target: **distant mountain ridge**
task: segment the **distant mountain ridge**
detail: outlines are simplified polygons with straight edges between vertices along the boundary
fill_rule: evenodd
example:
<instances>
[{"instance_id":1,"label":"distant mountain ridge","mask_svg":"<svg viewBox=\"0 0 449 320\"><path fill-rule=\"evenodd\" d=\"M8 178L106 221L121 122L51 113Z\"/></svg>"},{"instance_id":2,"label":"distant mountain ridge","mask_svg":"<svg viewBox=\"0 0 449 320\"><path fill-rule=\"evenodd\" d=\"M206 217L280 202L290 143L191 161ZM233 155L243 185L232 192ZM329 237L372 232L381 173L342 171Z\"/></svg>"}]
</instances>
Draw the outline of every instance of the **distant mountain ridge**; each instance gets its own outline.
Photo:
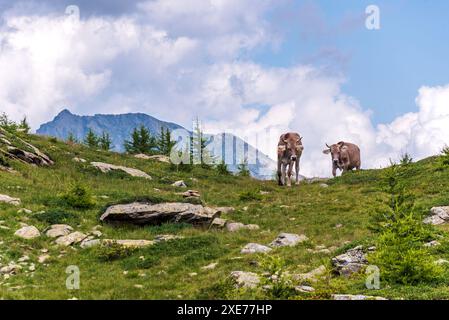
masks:
<instances>
[{"instance_id":1,"label":"distant mountain ridge","mask_svg":"<svg viewBox=\"0 0 449 320\"><path fill-rule=\"evenodd\" d=\"M152 135L158 135L163 127L172 131L178 129L183 129L189 132L186 128L174 123L162 121L146 114L140 113L133 113L114 115L102 114L98 114L91 116L81 116L71 113L68 109L64 109L51 121L40 126L36 133L40 135L51 136L66 140L71 132L77 139L82 140L91 128L97 135L106 132L110 134L114 151L120 152L124 151L124 141L129 140L133 129L142 125L148 128ZM249 168L252 175L259 179L271 179L273 176L273 172L275 164L273 160L252 146L246 143L240 138L230 134L226 134L225 140L222 134L215 135L206 135L210 142L207 149L218 150L218 159L225 158L229 168L233 172L237 171L237 167L243 158L247 158L249 162Z\"/></svg>"}]
</instances>

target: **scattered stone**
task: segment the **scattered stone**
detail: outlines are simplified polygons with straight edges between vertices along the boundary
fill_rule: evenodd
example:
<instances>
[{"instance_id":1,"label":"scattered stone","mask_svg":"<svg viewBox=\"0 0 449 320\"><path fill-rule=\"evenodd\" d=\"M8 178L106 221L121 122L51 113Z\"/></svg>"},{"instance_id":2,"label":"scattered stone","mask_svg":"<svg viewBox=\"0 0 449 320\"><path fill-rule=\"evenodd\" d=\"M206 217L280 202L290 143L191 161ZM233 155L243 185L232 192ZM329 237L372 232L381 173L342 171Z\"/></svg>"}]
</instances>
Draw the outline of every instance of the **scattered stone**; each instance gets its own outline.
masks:
<instances>
[{"instance_id":1,"label":"scattered stone","mask_svg":"<svg viewBox=\"0 0 449 320\"><path fill-rule=\"evenodd\" d=\"M435 261L435 264L439 265L448 264L449 264L449 261L445 259L439 259Z\"/></svg>"},{"instance_id":2,"label":"scattered stone","mask_svg":"<svg viewBox=\"0 0 449 320\"><path fill-rule=\"evenodd\" d=\"M131 248L140 248L149 246L154 245L155 242L154 241L146 240L117 240L106 239L101 241L101 243L109 244L114 243L115 243L124 247Z\"/></svg>"},{"instance_id":3,"label":"scattered stone","mask_svg":"<svg viewBox=\"0 0 449 320\"><path fill-rule=\"evenodd\" d=\"M255 273L251 272L237 271L233 271L230 276L235 282L236 287L239 288L243 287L246 288L255 288L259 285L260 281L259 276Z\"/></svg>"},{"instance_id":4,"label":"scattered stone","mask_svg":"<svg viewBox=\"0 0 449 320\"><path fill-rule=\"evenodd\" d=\"M201 268L203 270L211 270L215 269L218 264L219 263L212 263L208 265Z\"/></svg>"},{"instance_id":5,"label":"scattered stone","mask_svg":"<svg viewBox=\"0 0 449 320\"><path fill-rule=\"evenodd\" d=\"M329 186L329 185L325 183L321 183L319 186L322 188L328 188Z\"/></svg>"},{"instance_id":6,"label":"scattered stone","mask_svg":"<svg viewBox=\"0 0 449 320\"><path fill-rule=\"evenodd\" d=\"M171 185L175 187L187 188L187 186L183 180L180 180L175 182Z\"/></svg>"},{"instance_id":7,"label":"scattered stone","mask_svg":"<svg viewBox=\"0 0 449 320\"><path fill-rule=\"evenodd\" d=\"M145 287L143 285L137 284L133 286L138 289L142 289Z\"/></svg>"},{"instance_id":8,"label":"scattered stone","mask_svg":"<svg viewBox=\"0 0 449 320\"><path fill-rule=\"evenodd\" d=\"M38 229L34 226L23 226L22 228L16 231L14 235L24 239L32 239L36 238L40 236L40 233Z\"/></svg>"},{"instance_id":9,"label":"scattered stone","mask_svg":"<svg viewBox=\"0 0 449 320\"><path fill-rule=\"evenodd\" d=\"M76 157L72 159L74 162L82 163L86 163L87 161L85 159L77 157Z\"/></svg>"},{"instance_id":10,"label":"scattered stone","mask_svg":"<svg viewBox=\"0 0 449 320\"><path fill-rule=\"evenodd\" d=\"M201 196L199 192L195 190L189 190L183 193L180 194L185 198L200 198L200 196Z\"/></svg>"},{"instance_id":11,"label":"scattered stone","mask_svg":"<svg viewBox=\"0 0 449 320\"><path fill-rule=\"evenodd\" d=\"M86 239L81 242L80 247L84 249L93 247L98 246L101 244L101 240L99 239Z\"/></svg>"},{"instance_id":12,"label":"scattered stone","mask_svg":"<svg viewBox=\"0 0 449 320\"><path fill-rule=\"evenodd\" d=\"M266 246L260 244L254 243L248 243L241 251L241 253L245 254L264 253L270 252L272 249Z\"/></svg>"},{"instance_id":13,"label":"scattered stone","mask_svg":"<svg viewBox=\"0 0 449 320\"><path fill-rule=\"evenodd\" d=\"M343 294L335 294L331 296L333 300L387 300L386 298L374 296L357 295Z\"/></svg>"},{"instance_id":14,"label":"scattered stone","mask_svg":"<svg viewBox=\"0 0 449 320\"><path fill-rule=\"evenodd\" d=\"M73 230L73 229L71 226L63 224L55 224L57 225L52 225L48 231L46 232L46 236L52 238L56 238L69 235Z\"/></svg>"},{"instance_id":15,"label":"scattered stone","mask_svg":"<svg viewBox=\"0 0 449 320\"><path fill-rule=\"evenodd\" d=\"M19 198L15 198L5 195L0 194L0 202L1 202L9 204L16 206L19 206L21 204L21 200Z\"/></svg>"},{"instance_id":16,"label":"scattered stone","mask_svg":"<svg viewBox=\"0 0 449 320\"><path fill-rule=\"evenodd\" d=\"M46 254L42 255L41 254L38 258L38 262L42 264L50 258L50 255Z\"/></svg>"},{"instance_id":17,"label":"scattered stone","mask_svg":"<svg viewBox=\"0 0 449 320\"><path fill-rule=\"evenodd\" d=\"M182 239L185 237L175 235L167 234L164 235L158 235L154 238L154 242L158 243L163 242Z\"/></svg>"},{"instance_id":18,"label":"scattered stone","mask_svg":"<svg viewBox=\"0 0 449 320\"><path fill-rule=\"evenodd\" d=\"M270 245L270 246L275 247L281 247L288 246L292 247L297 245L298 244L308 240L308 239L305 235L301 235L285 233L281 233Z\"/></svg>"},{"instance_id":19,"label":"scattered stone","mask_svg":"<svg viewBox=\"0 0 449 320\"><path fill-rule=\"evenodd\" d=\"M116 170L122 171L134 177L139 177L144 178L149 180L153 179L148 174L140 170L132 168L130 168L122 166L118 166L110 164L98 162L91 162L91 165L96 168L100 170L101 172L105 173Z\"/></svg>"},{"instance_id":20,"label":"scattered stone","mask_svg":"<svg viewBox=\"0 0 449 320\"><path fill-rule=\"evenodd\" d=\"M19 265L13 263L6 266L0 268L0 274L6 275L10 275L17 274L18 271L22 269L23 268Z\"/></svg>"},{"instance_id":21,"label":"scattered stone","mask_svg":"<svg viewBox=\"0 0 449 320\"><path fill-rule=\"evenodd\" d=\"M31 210L24 208L21 209L16 212L19 214L25 214L23 213L27 214L31 214L32 212Z\"/></svg>"},{"instance_id":22,"label":"scattered stone","mask_svg":"<svg viewBox=\"0 0 449 320\"><path fill-rule=\"evenodd\" d=\"M316 282L318 278L326 273L326 267L323 265L322 265L315 269L314 269L307 273L298 274L293 276L294 280L301 281L312 282Z\"/></svg>"},{"instance_id":23,"label":"scattered stone","mask_svg":"<svg viewBox=\"0 0 449 320\"><path fill-rule=\"evenodd\" d=\"M30 260L29 256L25 255L26 256L23 256L16 261L20 262L25 262Z\"/></svg>"},{"instance_id":24,"label":"scattered stone","mask_svg":"<svg viewBox=\"0 0 449 320\"><path fill-rule=\"evenodd\" d=\"M343 224L337 224L336 226L335 224L335 229L339 229L343 227Z\"/></svg>"},{"instance_id":25,"label":"scattered stone","mask_svg":"<svg viewBox=\"0 0 449 320\"><path fill-rule=\"evenodd\" d=\"M64 246L68 246L82 242L87 236L86 234L76 231L67 235L59 237L55 242L58 245Z\"/></svg>"},{"instance_id":26,"label":"scattered stone","mask_svg":"<svg viewBox=\"0 0 449 320\"><path fill-rule=\"evenodd\" d=\"M164 155L154 155L149 157L150 160L153 160L166 163L170 163L170 158L168 156Z\"/></svg>"},{"instance_id":27,"label":"scattered stone","mask_svg":"<svg viewBox=\"0 0 449 320\"><path fill-rule=\"evenodd\" d=\"M217 228L221 229L225 227L227 223L227 220L225 219L220 218L215 218L212 222L211 224L211 228Z\"/></svg>"},{"instance_id":28,"label":"scattered stone","mask_svg":"<svg viewBox=\"0 0 449 320\"><path fill-rule=\"evenodd\" d=\"M145 154L137 154L133 156L136 157L134 158L145 160L149 160L150 158L151 157Z\"/></svg>"},{"instance_id":29,"label":"scattered stone","mask_svg":"<svg viewBox=\"0 0 449 320\"><path fill-rule=\"evenodd\" d=\"M259 226L254 224L246 225L245 225L242 223L232 222L230 222L226 224L226 229L230 232L236 232L243 229L248 230L258 230L259 228Z\"/></svg>"},{"instance_id":30,"label":"scattered stone","mask_svg":"<svg viewBox=\"0 0 449 320\"><path fill-rule=\"evenodd\" d=\"M96 237L101 237L103 235L101 231L95 230L91 231L91 234Z\"/></svg>"},{"instance_id":31,"label":"scattered stone","mask_svg":"<svg viewBox=\"0 0 449 320\"><path fill-rule=\"evenodd\" d=\"M443 224L449 221L449 206L444 206L442 207L435 207L431 208L430 212L430 216L429 216L422 221L427 224L438 225Z\"/></svg>"},{"instance_id":32,"label":"scattered stone","mask_svg":"<svg viewBox=\"0 0 449 320\"><path fill-rule=\"evenodd\" d=\"M431 241L427 243L424 244L425 247L432 247L439 246L442 244L438 241L436 240L432 240L434 241Z\"/></svg>"},{"instance_id":33,"label":"scattered stone","mask_svg":"<svg viewBox=\"0 0 449 320\"><path fill-rule=\"evenodd\" d=\"M294 287L297 292L304 293L310 293L315 291L316 290L312 287L303 285L301 286Z\"/></svg>"},{"instance_id":34,"label":"scattered stone","mask_svg":"<svg viewBox=\"0 0 449 320\"><path fill-rule=\"evenodd\" d=\"M367 259L362 246L358 246L349 250L345 253L336 257L332 258L332 263L334 267L336 272L340 275L346 276L347 277L353 274L361 271L368 263Z\"/></svg>"},{"instance_id":35,"label":"scattered stone","mask_svg":"<svg viewBox=\"0 0 449 320\"><path fill-rule=\"evenodd\" d=\"M263 195L267 195L271 193L267 191L262 191L261 189L260 194Z\"/></svg>"},{"instance_id":36,"label":"scattered stone","mask_svg":"<svg viewBox=\"0 0 449 320\"><path fill-rule=\"evenodd\" d=\"M117 223L129 223L139 225L158 225L169 222L176 223L189 223L195 225L202 225L209 226L215 218L219 217L220 212L214 209L200 205L196 205L188 203L161 203L157 204L141 203L130 203L132 204L115 205L108 208L105 213L101 216L100 220L104 222Z\"/></svg>"},{"instance_id":37,"label":"scattered stone","mask_svg":"<svg viewBox=\"0 0 449 320\"><path fill-rule=\"evenodd\" d=\"M199 275L195 272L192 273L189 273L189 276L192 277Z\"/></svg>"}]
</instances>

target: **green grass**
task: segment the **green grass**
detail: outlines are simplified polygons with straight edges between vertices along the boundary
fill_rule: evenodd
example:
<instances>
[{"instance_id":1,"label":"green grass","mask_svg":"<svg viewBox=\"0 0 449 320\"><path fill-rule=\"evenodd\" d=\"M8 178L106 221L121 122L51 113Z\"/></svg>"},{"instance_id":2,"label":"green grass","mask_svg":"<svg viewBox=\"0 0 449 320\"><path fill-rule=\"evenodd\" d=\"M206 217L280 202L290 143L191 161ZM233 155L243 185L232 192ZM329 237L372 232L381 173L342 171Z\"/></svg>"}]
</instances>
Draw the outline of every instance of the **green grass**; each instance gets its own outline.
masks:
<instances>
[{"instance_id":1,"label":"green grass","mask_svg":"<svg viewBox=\"0 0 449 320\"><path fill-rule=\"evenodd\" d=\"M384 191L383 170L368 170L350 173L328 181L329 187L324 189L318 184L304 184L290 188L278 187L275 181L259 181L246 177L224 176L211 169L195 168L191 171L179 170L165 163L141 160L127 155L93 150L77 145L73 146L57 141L31 135L26 139L49 155L56 163L51 167L35 167L15 161L8 161L17 173L0 172L0 193L22 199L22 207L33 210L33 214L17 213L19 208L0 203L0 218L10 230L0 229L1 265L27 254L36 265L36 271L32 273L22 271L8 279L0 279L0 298L9 299L162 299L224 298L233 296L224 294L230 272L236 270L259 272L264 271L252 262L258 257L240 254L241 247L250 242L269 244L280 232L303 233L311 240L296 247L273 250L273 254L283 258L290 273L307 272L323 264L329 265L332 256L359 243L372 244L374 236L370 230L371 215L385 209L388 196ZM178 193L184 189L172 187L170 183L183 179L191 189L200 190L202 203L211 206L232 206L237 210L225 218L248 224L258 224L261 230L230 233L225 231L198 229L186 224L138 227L102 225L103 238L116 239L151 239L160 234L176 234L185 238L126 253L108 261L97 248L85 249L59 248L49 239L44 236L32 241L21 240L12 235L22 222L33 225L43 232L51 224L68 223L76 230L87 232L100 223L99 217L108 205L141 199L156 201L184 201ZM377 295L395 299L449 299L448 283L410 286L382 284L381 290L374 292L365 288L363 275L348 279L330 275L327 280L315 284L317 291L312 294L302 294L293 298L302 299L326 299L333 293L345 293ZM449 169L441 168L437 157L407 165L401 177L408 192L414 194L416 211L424 214L434 205L449 205ZM153 180L133 178L121 173L104 174L88 165L90 161L99 161L137 168L151 175ZM78 184L86 186L94 198L93 207L84 209L69 205L60 198ZM76 265L80 270L80 290L66 290L66 267ZM317 245L340 248L332 255L311 253L306 250ZM41 249L48 249L51 257L47 267L36 262ZM449 258L444 242L441 249L432 249L432 258ZM215 262L219 263L214 270L204 270L200 268ZM245 292L238 297L259 298L251 292ZM75 157L85 158L88 163L78 163L71 160ZM442 226L441 233L446 236L447 227ZM449 275L449 270L445 269L446 279ZM259 191L269 191L262 195Z\"/></svg>"}]
</instances>

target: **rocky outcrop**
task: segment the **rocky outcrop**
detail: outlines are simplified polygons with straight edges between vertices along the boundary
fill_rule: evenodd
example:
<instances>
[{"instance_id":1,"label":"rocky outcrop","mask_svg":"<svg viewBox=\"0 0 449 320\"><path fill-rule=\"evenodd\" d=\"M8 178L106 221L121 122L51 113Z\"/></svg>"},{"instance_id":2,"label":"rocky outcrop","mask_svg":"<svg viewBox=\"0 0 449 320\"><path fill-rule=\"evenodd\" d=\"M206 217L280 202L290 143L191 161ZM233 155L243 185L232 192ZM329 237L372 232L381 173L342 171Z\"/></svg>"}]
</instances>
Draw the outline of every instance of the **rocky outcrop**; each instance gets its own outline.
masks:
<instances>
[{"instance_id":1,"label":"rocky outcrop","mask_svg":"<svg viewBox=\"0 0 449 320\"><path fill-rule=\"evenodd\" d=\"M332 263L336 272L341 275L346 277L359 272L365 267L367 266L368 262L362 246L358 246L349 250L345 253L338 256L332 258Z\"/></svg>"},{"instance_id":2,"label":"rocky outcrop","mask_svg":"<svg viewBox=\"0 0 449 320\"><path fill-rule=\"evenodd\" d=\"M52 238L56 238L69 235L73 230L73 229L71 226L62 224L58 224L56 225L52 225L49 230L46 231L46 236Z\"/></svg>"},{"instance_id":3,"label":"rocky outcrop","mask_svg":"<svg viewBox=\"0 0 449 320\"><path fill-rule=\"evenodd\" d=\"M295 281L306 282L315 282L317 281L319 277L323 276L326 272L326 266L322 265L306 273L296 274L292 277Z\"/></svg>"},{"instance_id":4,"label":"rocky outcrop","mask_svg":"<svg viewBox=\"0 0 449 320\"><path fill-rule=\"evenodd\" d=\"M332 297L333 300L368 300L387 300L386 298L375 296L358 295L342 294L336 294L332 295Z\"/></svg>"},{"instance_id":5,"label":"rocky outcrop","mask_svg":"<svg viewBox=\"0 0 449 320\"><path fill-rule=\"evenodd\" d=\"M430 213L430 215L426 218L422 221L426 224L438 225L443 224L449 222L449 206L444 206L442 207L435 207L431 208Z\"/></svg>"},{"instance_id":6,"label":"rocky outcrop","mask_svg":"<svg viewBox=\"0 0 449 320\"><path fill-rule=\"evenodd\" d=\"M64 236L62 236L56 239L55 243L58 245L63 246L69 246L75 244L81 243L82 241L88 237L86 234L76 231Z\"/></svg>"},{"instance_id":7,"label":"rocky outcrop","mask_svg":"<svg viewBox=\"0 0 449 320\"><path fill-rule=\"evenodd\" d=\"M185 198L190 199L195 198L197 199L201 197L200 193L198 192L200 191L192 190L187 190L187 191L180 194L181 195Z\"/></svg>"},{"instance_id":8,"label":"rocky outcrop","mask_svg":"<svg viewBox=\"0 0 449 320\"><path fill-rule=\"evenodd\" d=\"M153 178L146 173L142 171L137 169L114 165L100 162L91 162L91 165L99 170L104 173L110 172L115 170L122 171L130 175L130 176L143 178L151 180Z\"/></svg>"},{"instance_id":9,"label":"rocky outcrop","mask_svg":"<svg viewBox=\"0 0 449 320\"><path fill-rule=\"evenodd\" d=\"M16 206L19 206L21 204L21 200L19 198L15 198L5 195L0 194L0 202L1 202L9 204Z\"/></svg>"},{"instance_id":10,"label":"rocky outcrop","mask_svg":"<svg viewBox=\"0 0 449 320\"><path fill-rule=\"evenodd\" d=\"M174 223L189 223L195 225L209 226L216 217L219 217L220 212L215 209L198 205L187 203L163 203L155 204L134 202L134 203L110 206L100 218L100 221L112 223L127 223L139 225L158 225L169 222Z\"/></svg>"},{"instance_id":11,"label":"rocky outcrop","mask_svg":"<svg viewBox=\"0 0 449 320\"><path fill-rule=\"evenodd\" d=\"M303 242L307 241L308 239L305 235L301 235L285 233L282 233L278 235L278 237L269 245L272 247L280 247L291 246L289 247L295 246L300 243Z\"/></svg>"}]
</instances>

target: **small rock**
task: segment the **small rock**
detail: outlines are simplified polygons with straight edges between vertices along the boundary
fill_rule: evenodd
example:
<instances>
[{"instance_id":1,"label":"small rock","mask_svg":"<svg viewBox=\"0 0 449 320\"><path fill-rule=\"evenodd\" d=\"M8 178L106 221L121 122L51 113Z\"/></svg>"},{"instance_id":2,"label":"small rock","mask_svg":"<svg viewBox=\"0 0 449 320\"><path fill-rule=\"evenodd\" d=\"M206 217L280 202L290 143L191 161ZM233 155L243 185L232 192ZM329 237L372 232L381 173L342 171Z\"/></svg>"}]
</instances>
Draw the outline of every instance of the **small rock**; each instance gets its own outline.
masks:
<instances>
[{"instance_id":1,"label":"small rock","mask_svg":"<svg viewBox=\"0 0 449 320\"><path fill-rule=\"evenodd\" d=\"M21 204L21 200L19 198L15 198L5 195L0 194L0 202L1 202L9 204L16 206L19 206Z\"/></svg>"},{"instance_id":2,"label":"small rock","mask_svg":"<svg viewBox=\"0 0 449 320\"><path fill-rule=\"evenodd\" d=\"M201 268L203 270L211 270L215 269L218 264L219 263L212 263L208 265Z\"/></svg>"},{"instance_id":3,"label":"small rock","mask_svg":"<svg viewBox=\"0 0 449 320\"><path fill-rule=\"evenodd\" d=\"M51 255L45 254L38 257L38 262L42 264L51 257L49 256Z\"/></svg>"},{"instance_id":4,"label":"small rock","mask_svg":"<svg viewBox=\"0 0 449 320\"><path fill-rule=\"evenodd\" d=\"M52 225L48 231L46 232L46 236L51 238L55 238L65 236L69 234L73 231L73 228L71 226L63 224L55 224L57 225Z\"/></svg>"},{"instance_id":5,"label":"small rock","mask_svg":"<svg viewBox=\"0 0 449 320\"><path fill-rule=\"evenodd\" d=\"M75 232L74 232L64 236L58 238L55 242L58 245L64 246L68 246L79 243L84 240L88 236L85 234L77 231Z\"/></svg>"},{"instance_id":6,"label":"small rock","mask_svg":"<svg viewBox=\"0 0 449 320\"><path fill-rule=\"evenodd\" d=\"M318 277L319 277L325 274L326 272L327 271L325 266L323 265L322 265L315 269L314 269L307 273L298 274L293 277L295 279L301 281L316 282Z\"/></svg>"},{"instance_id":7,"label":"small rock","mask_svg":"<svg viewBox=\"0 0 449 320\"><path fill-rule=\"evenodd\" d=\"M177 181L172 184L172 186L177 187L186 188L187 186L183 180L179 180L181 181Z\"/></svg>"},{"instance_id":8,"label":"small rock","mask_svg":"<svg viewBox=\"0 0 449 320\"><path fill-rule=\"evenodd\" d=\"M193 272L194 273L189 273L189 276L192 277L199 275L197 273Z\"/></svg>"},{"instance_id":9,"label":"small rock","mask_svg":"<svg viewBox=\"0 0 449 320\"><path fill-rule=\"evenodd\" d=\"M220 218L216 218L212 221L211 226L211 228L220 228L220 229L225 227L227 223L227 220L225 219Z\"/></svg>"},{"instance_id":10,"label":"small rock","mask_svg":"<svg viewBox=\"0 0 449 320\"><path fill-rule=\"evenodd\" d=\"M185 237L175 235L167 234L164 235L158 235L154 238L154 242L158 243L163 242L182 239Z\"/></svg>"},{"instance_id":11,"label":"small rock","mask_svg":"<svg viewBox=\"0 0 449 320\"><path fill-rule=\"evenodd\" d=\"M139 284L134 285L134 287L138 289L143 289L144 286Z\"/></svg>"},{"instance_id":12,"label":"small rock","mask_svg":"<svg viewBox=\"0 0 449 320\"><path fill-rule=\"evenodd\" d=\"M446 223L449 219L449 206L444 206L442 207L435 207L431 208L430 212L430 216L429 216L422 221L427 224L438 225Z\"/></svg>"},{"instance_id":13,"label":"small rock","mask_svg":"<svg viewBox=\"0 0 449 320\"><path fill-rule=\"evenodd\" d=\"M216 208L216 210L223 214L231 214L235 212L235 208L231 207L220 207Z\"/></svg>"},{"instance_id":14,"label":"small rock","mask_svg":"<svg viewBox=\"0 0 449 320\"><path fill-rule=\"evenodd\" d=\"M15 232L15 235L21 238L26 239L32 239L36 238L40 236L40 233L38 229L34 226L25 226Z\"/></svg>"},{"instance_id":15,"label":"small rock","mask_svg":"<svg viewBox=\"0 0 449 320\"><path fill-rule=\"evenodd\" d=\"M297 292L306 293L310 293L315 291L316 290L312 287L303 285L301 286L294 287Z\"/></svg>"},{"instance_id":16,"label":"small rock","mask_svg":"<svg viewBox=\"0 0 449 320\"><path fill-rule=\"evenodd\" d=\"M272 249L266 246L260 244L254 243L248 243L241 251L241 253L245 254L262 253L266 253L271 251Z\"/></svg>"},{"instance_id":17,"label":"small rock","mask_svg":"<svg viewBox=\"0 0 449 320\"><path fill-rule=\"evenodd\" d=\"M260 226L256 225L245 225L241 223L231 222L226 224L226 229L230 232L235 232L243 229L254 230L258 230Z\"/></svg>"},{"instance_id":18,"label":"small rock","mask_svg":"<svg viewBox=\"0 0 449 320\"><path fill-rule=\"evenodd\" d=\"M18 259L18 262L22 262L29 261L30 260L29 256L25 255L26 256L22 256L22 257Z\"/></svg>"},{"instance_id":19,"label":"small rock","mask_svg":"<svg viewBox=\"0 0 449 320\"><path fill-rule=\"evenodd\" d=\"M424 247L432 247L439 246L442 244L438 241L436 240L432 240L434 241L431 241L427 243L424 244Z\"/></svg>"},{"instance_id":20,"label":"small rock","mask_svg":"<svg viewBox=\"0 0 449 320\"><path fill-rule=\"evenodd\" d=\"M332 264L334 265L335 269L339 274L347 277L355 273L359 272L366 266L368 262L362 246L359 246L349 250L345 253L333 258L332 259Z\"/></svg>"},{"instance_id":21,"label":"small rock","mask_svg":"<svg viewBox=\"0 0 449 320\"><path fill-rule=\"evenodd\" d=\"M97 230L93 230L94 231L90 231L92 232L90 233L96 237L100 237L102 236L102 232Z\"/></svg>"},{"instance_id":22,"label":"small rock","mask_svg":"<svg viewBox=\"0 0 449 320\"><path fill-rule=\"evenodd\" d=\"M259 285L260 281L259 277L257 274L250 272L238 271L234 271L232 272L231 273L231 278L235 281L236 287L241 288L241 287L250 288L255 288Z\"/></svg>"},{"instance_id":23,"label":"small rock","mask_svg":"<svg viewBox=\"0 0 449 320\"><path fill-rule=\"evenodd\" d=\"M335 224L335 229L338 229L343 227L343 224L337 224L336 226Z\"/></svg>"},{"instance_id":24,"label":"small rock","mask_svg":"<svg viewBox=\"0 0 449 320\"><path fill-rule=\"evenodd\" d=\"M198 191L194 190L189 190L181 194L184 198L200 198L200 193Z\"/></svg>"},{"instance_id":25,"label":"small rock","mask_svg":"<svg viewBox=\"0 0 449 320\"><path fill-rule=\"evenodd\" d=\"M75 162L82 163L86 163L87 161L85 159L77 157L74 157L72 160Z\"/></svg>"},{"instance_id":26,"label":"small rock","mask_svg":"<svg viewBox=\"0 0 449 320\"><path fill-rule=\"evenodd\" d=\"M285 233L281 233L270 245L270 246L275 247L281 247L288 246L292 247L300 243L308 240L308 239L305 235L301 235Z\"/></svg>"},{"instance_id":27,"label":"small rock","mask_svg":"<svg viewBox=\"0 0 449 320\"><path fill-rule=\"evenodd\" d=\"M27 214L31 214L32 212L31 210L24 208L21 209L16 212L19 214L23 214L23 213Z\"/></svg>"},{"instance_id":28,"label":"small rock","mask_svg":"<svg viewBox=\"0 0 449 320\"><path fill-rule=\"evenodd\" d=\"M328 184L322 183L319 185L321 188L327 188L330 186Z\"/></svg>"}]
</instances>

